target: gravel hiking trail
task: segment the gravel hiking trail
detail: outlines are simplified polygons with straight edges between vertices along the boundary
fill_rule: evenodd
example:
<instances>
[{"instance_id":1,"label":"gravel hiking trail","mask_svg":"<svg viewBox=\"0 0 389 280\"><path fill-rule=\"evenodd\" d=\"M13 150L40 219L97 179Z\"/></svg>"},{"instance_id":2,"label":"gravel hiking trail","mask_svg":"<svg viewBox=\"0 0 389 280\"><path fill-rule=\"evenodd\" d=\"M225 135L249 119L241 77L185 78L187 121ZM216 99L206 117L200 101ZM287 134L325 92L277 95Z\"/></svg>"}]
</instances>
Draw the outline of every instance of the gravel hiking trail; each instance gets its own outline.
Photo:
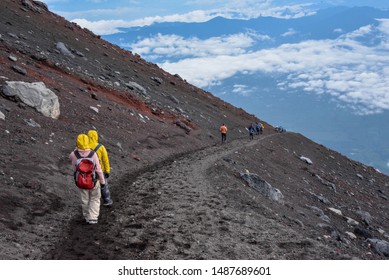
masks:
<instances>
[{"instance_id":1,"label":"gravel hiking trail","mask_svg":"<svg viewBox=\"0 0 389 280\"><path fill-rule=\"evenodd\" d=\"M150 166L133 174L126 174L118 182L112 183L111 188L115 202L112 208L102 208L99 225L85 225L80 215L75 215L63 237L56 246L46 257L50 259L261 259L291 259L314 258L318 249L324 255L331 253L325 248L314 240L307 239L291 228L281 224L277 213L258 202L258 193L245 185L239 178L239 174L220 174L218 168L226 156L239 152L243 149L251 148L268 138L277 137L277 134L270 134L251 141L247 139L239 139L226 144L213 146Z\"/></svg>"}]
</instances>

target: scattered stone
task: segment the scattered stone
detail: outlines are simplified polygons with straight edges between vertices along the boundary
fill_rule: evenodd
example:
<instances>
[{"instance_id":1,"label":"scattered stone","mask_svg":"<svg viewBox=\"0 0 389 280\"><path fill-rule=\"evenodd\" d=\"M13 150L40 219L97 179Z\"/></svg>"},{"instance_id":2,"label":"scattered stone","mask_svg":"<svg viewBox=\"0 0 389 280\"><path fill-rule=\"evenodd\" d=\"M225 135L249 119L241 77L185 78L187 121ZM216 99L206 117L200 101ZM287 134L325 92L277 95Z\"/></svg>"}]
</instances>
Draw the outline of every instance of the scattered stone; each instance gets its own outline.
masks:
<instances>
[{"instance_id":1,"label":"scattered stone","mask_svg":"<svg viewBox=\"0 0 389 280\"><path fill-rule=\"evenodd\" d=\"M347 235L352 239L356 239L357 237L354 233L346 231L345 234L346 232L346 236Z\"/></svg>"},{"instance_id":2,"label":"scattered stone","mask_svg":"<svg viewBox=\"0 0 389 280\"><path fill-rule=\"evenodd\" d=\"M369 231L359 226L356 226L354 229L354 233L357 235L362 237L366 239L372 238L372 236Z\"/></svg>"},{"instance_id":3,"label":"scattered stone","mask_svg":"<svg viewBox=\"0 0 389 280\"><path fill-rule=\"evenodd\" d=\"M181 80L185 80L178 74L174 74L175 77Z\"/></svg>"},{"instance_id":4,"label":"scattered stone","mask_svg":"<svg viewBox=\"0 0 389 280\"><path fill-rule=\"evenodd\" d=\"M330 201L322 195L316 195L315 193L311 192L309 192L321 202L325 204L330 204Z\"/></svg>"},{"instance_id":5,"label":"scattered stone","mask_svg":"<svg viewBox=\"0 0 389 280\"><path fill-rule=\"evenodd\" d=\"M39 52L41 53L35 53L30 56L33 59L37 61L46 61L48 60L48 56L43 52Z\"/></svg>"},{"instance_id":6,"label":"scattered stone","mask_svg":"<svg viewBox=\"0 0 389 280\"><path fill-rule=\"evenodd\" d=\"M347 223L351 225L355 226L359 225L359 222L349 217L346 217Z\"/></svg>"},{"instance_id":7,"label":"scattered stone","mask_svg":"<svg viewBox=\"0 0 389 280\"><path fill-rule=\"evenodd\" d=\"M343 215L341 211L342 210L340 210L333 208L329 207L328 209L332 212L340 216L344 216Z\"/></svg>"},{"instance_id":8,"label":"scattered stone","mask_svg":"<svg viewBox=\"0 0 389 280\"><path fill-rule=\"evenodd\" d=\"M27 75L27 70L21 67L15 65L11 67L13 68L12 69L16 72L23 75Z\"/></svg>"},{"instance_id":9,"label":"scattered stone","mask_svg":"<svg viewBox=\"0 0 389 280\"><path fill-rule=\"evenodd\" d=\"M95 100L98 100L98 98L96 94L92 92L91 94L91 98Z\"/></svg>"},{"instance_id":10,"label":"scattered stone","mask_svg":"<svg viewBox=\"0 0 389 280\"><path fill-rule=\"evenodd\" d=\"M97 113L99 113L99 109L95 107L92 106L88 107Z\"/></svg>"},{"instance_id":11,"label":"scattered stone","mask_svg":"<svg viewBox=\"0 0 389 280\"><path fill-rule=\"evenodd\" d=\"M179 104L180 102L175 96L169 95L168 94L168 98L174 102L174 103Z\"/></svg>"},{"instance_id":12,"label":"scattered stone","mask_svg":"<svg viewBox=\"0 0 389 280\"><path fill-rule=\"evenodd\" d=\"M368 240L373 247L380 255L385 255L383 256L389 257L389 242L386 241L373 238L374 239L368 239Z\"/></svg>"},{"instance_id":13,"label":"scattered stone","mask_svg":"<svg viewBox=\"0 0 389 280\"><path fill-rule=\"evenodd\" d=\"M14 62L16 62L18 60L16 56L12 55L8 56L8 59Z\"/></svg>"},{"instance_id":14,"label":"scattered stone","mask_svg":"<svg viewBox=\"0 0 389 280\"><path fill-rule=\"evenodd\" d=\"M64 43L60 42L59 41L56 45L56 49L62 54L69 57L74 58L76 57L72 54L72 53L66 46Z\"/></svg>"},{"instance_id":15,"label":"scattered stone","mask_svg":"<svg viewBox=\"0 0 389 280\"><path fill-rule=\"evenodd\" d=\"M17 39L19 39L19 37L15 34L10 32L6 34L12 38Z\"/></svg>"},{"instance_id":16,"label":"scattered stone","mask_svg":"<svg viewBox=\"0 0 389 280\"><path fill-rule=\"evenodd\" d=\"M131 82L129 82L125 84L129 89L134 90L143 95L147 96L147 92L145 88L135 82L129 81Z\"/></svg>"},{"instance_id":17,"label":"scattered stone","mask_svg":"<svg viewBox=\"0 0 389 280\"><path fill-rule=\"evenodd\" d=\"M175 107L175 111L176 109L179 113L184 114L185 112L182 108L178 107Z\"/></svg>"},{"instance_id":18,"label":"scattered stone","mask_svg":"<svg viewBox=\"0 0 389 280\"><path fill-rule=\"evenodd\" d=\"M249 186L263 194L266 197L272 200L282 204L284 203L283 200L284 197L282 193L277 189L273 187L267 182L258 176L257 174L251 173L245 172L247 173L240 173L241 178L247 182Z\"/></svg>"},{"instance_id":19,"label":"scattered stone","mask_svg":"<svg viewBox=\"0 0 389 280\"><path fill-rule=\"evenodd\" d=\"M34 127L41 128L41 126L32 119L26 120L28 119L24 119L24 120L29 126Z\"/></svg>"},{"instance_id":20,"label":"scattered stone","mask_svg":"<svg viewBox=\"0 0 389 280\"><path fill-rule=\"evenodd\" d=\"M192 129L184 123L182 121L178 120L174 122L176 123L175 124L179 127L185 130L188 135Z\"/></svg>"},{"instance_id":21,"label":"scattered stone","mask_svg":"<svg viewBox=\"0 0 389 280\"><path fill-rule=\"evenodd\" d=\"M388 197L386 196L382 190L378 190L379 194L379 197L383 198L384 200L388 200Z\"/></svg>"},{"instance_id":22,"label":"scattered stone","mask_svg":"<svg viewBox=\"0 0 389 280\"><path fill-rule=\"evenodd\" d=\"M158 77L151 77L151 79L159 84L162 84L163 83L163 79Z\"/></svg>"},{"instance_id":23,"label":"scattered stone","mask_svg":"<svg viewBox=\"0 0 389 280\"><path fill-rule=\"evenodd\" d=\"M78 51L75 52L77 56L78 55L80 57L85 57L85 56L82 52Z\"/></svg>"},{"instance_id":24,"label":"scattered stone","mask_svg":"<svg viewBox=\"0 0 389 280\"><path fill-rule=\"evenodd\" d=\"M334 227L331 225L327 223L320 223L316 225L318 226L316 227L318 227L324 230L329 233L330 233L334 231Z\"/></svg>"},{"instance_id":25,"label":"scattered stone","mask_svg":"<svg viewBox=\"0 0 389 280\"><path fill-rule=\"evenodd\" d=\"M326 215L324 214L323 210L322 210L319 208L315 206L311 206L307 205L305 206L307 207L315 212L317 216L319 216L322 221L329 224L331 222L330 218Z\"/></svg>"},{"instance_id":26,"label":"scattered stone","mask_svg":"<svg viewBox=\"0 0 389 280\"><path fill-rule=\"evenodd\" d=\"M360 174L356 174L356 175L359 179L363 180L365 178Z\"/></svg>"},{"instance_id":27,"label":"scattered stone","mask_svg":"<svg viewBox=\"0 0 389 280\"><path fill-rule=\"evenodd\" d=\"M3 92L6 97L12 99L18 99L25 104L36 109L36 110L44 115L44 116L49 117L56 119L59 117L60 113L58 97L53 93L50 89L46 88L45 84L41 82L30 83L18 81L7 81L3 87Z\"/></svg>"},{"instance_id":28,"label":"scattered stone","mask_svg":"<svg viewBox=\"0 0 389 280\"><path fill-rule=\"evenodd\" d=\"M43 13L44 11L48 11L48 8L46 4L40 1L34 0L32 0L32 2L29 0L22 0L22 5L26 7L28 9L35 12L39 13Z\"/></svg>"},{"instance_id":29,"label":"scattered stone","mask_svg":"<svg viewBox=\"0 0 389 280\"><path fill-rule=\"evenodd\" d=\"M36 0L32 0L34 1L32 2L41 8L47 11L49 11L48 6L47 4L41 1Z\"/></svg>"},{"instance_id":30,"label":"scattered stone","mask_svg":"<svg viewBox=\"0 0 389 280\"><path fill-rule=\"evenodd\" d=\"M1 120L5 120L5 116L0 110L0 118Z\"/></svg>"},{"instance_id":31,"label":"scattered stone","mask_svg":"<svg viewBox=\"0 0 389 280\"><path fill-rule=\"evenodd\" d=\"M316 173L315 177L319 179L319 180L323 185L328 186L335 192L336 192L336 188L335 184L325 180L318 175Z\"/></svg>"},{"instance_id":32,"label":"scattered stone","mask_svg":"<svg viewBox=\"0 0 389 280\"><path fill-rule=\"evenodd\" d=\"M300 160L301 160L306 162L307 164L312 165L313 163L309 158L302 156L301 155Z\"/></svg>"},{"instance_id":33,"label":"scattered stone","mask_svg":"<svg viewBox=\"0 0 389 280\"><path fill-rule=\"evenodd\" d=\"M359 210L355 212L360 216L360 217L362 220L362 222L369 226L370 225L372 221L372 217L371 217L370 213L369 213L365 211Z\"/></svg>"}]
</instances>

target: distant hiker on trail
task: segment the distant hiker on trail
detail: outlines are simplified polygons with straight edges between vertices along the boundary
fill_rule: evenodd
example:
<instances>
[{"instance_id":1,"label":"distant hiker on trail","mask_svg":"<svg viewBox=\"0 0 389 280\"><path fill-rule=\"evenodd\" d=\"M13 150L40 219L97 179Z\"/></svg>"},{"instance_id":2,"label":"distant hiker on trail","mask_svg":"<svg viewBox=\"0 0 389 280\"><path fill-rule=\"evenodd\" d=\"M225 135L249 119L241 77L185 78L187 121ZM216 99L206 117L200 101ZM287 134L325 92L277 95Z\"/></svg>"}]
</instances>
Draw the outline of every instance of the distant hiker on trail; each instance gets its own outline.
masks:
<instances>
[{"instance_id":1,"label":"distant hiker on trail","mask_svg":"<svg viewBox=\"0 0 389 280\"><path fill-rule=\"evenodd\" d=\"M286 132L286 128L285 130L282 126L277 126L273 129L277 132L280 133Z\"/></svg>"},{"instance_id":2,"label":"distant hiker on trail","mask_svg":"<svg viewBox=\"0 0 389 280\"><path fill-rule=\"evenodd\" d=\"M258 135L263 133L263 124L260 122L258 122L256 126L256 134Z\"/></svg>"},{"instance_id":3,"label":"distant hiker on trail","mask_svg":"<svg viewBox=\"0 0 389 280\"><path fill-rule=\"evenodd\" d=\"M250 137L250 140L253 140L254 136L255 128L252 122L251 124L248 128L249 133Z\"/></svg>"},{"instance_id":4,"label":"distant hiker on trail","mask_svg":"<svg viewBox=\"0 0 389 280\"><path fill-rule=\"evenodd\" d=\"M108 179L110 175L110 164L108 154L106 149L104 145L98 143L98 134L96 130L90 130L89 132L88 130L88 135L90 144L90 148L94 150L96 153L99 159L100 163L105 179L105 187L101 187L101 194L103 201L103 205L106 206L111 206L113 203L110 193L108 182Z\"/></svg>"},{"instance_id":5,"label":"distant hiker on trail","mask_svg":"<svg viewBox=\"0 0 389 280\"><path fill-rule=\"evenodd\" d=\"M221 133L222 140L222 144L226 142L227 132L228 130L226 125L224 124L222 124L219 129L219 130Z\"/></svg>"},{"instance_id":6,"label":"distant hiker on trail","mask_svg":"<svg viewBox=\"0 0 389 280\"><path fill-rule=\"evenodd\" d=\"M90 149L89 137L85 134L81 134L77 136L76 144L76 148L69 156L73 166L74 172L74 177L76 185L79 189L81 197L82 213L85 220L88 224L97 224L100 210L100 200L101 196L100 185L103 189L105 185L105 179L96 153ZM96 174L98 175L98 179L96 178Z\"/></svg>"}]
</instances>

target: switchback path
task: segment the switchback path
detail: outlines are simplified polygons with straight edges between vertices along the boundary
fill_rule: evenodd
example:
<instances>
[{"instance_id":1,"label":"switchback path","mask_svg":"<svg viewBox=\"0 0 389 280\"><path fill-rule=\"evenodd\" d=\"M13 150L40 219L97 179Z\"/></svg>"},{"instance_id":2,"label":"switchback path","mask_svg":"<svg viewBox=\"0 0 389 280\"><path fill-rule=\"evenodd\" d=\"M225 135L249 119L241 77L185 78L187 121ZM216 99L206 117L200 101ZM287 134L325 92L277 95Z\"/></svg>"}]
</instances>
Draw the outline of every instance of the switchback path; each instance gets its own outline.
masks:
<instances>
[{"instance_id":1,"label":"switchback path","mask_svg":"<svg viewBox=\"0 0 389 280\"><path fill-rule=\"evenodd\" d=\"M255 199L255 193L237 178L218 174L218 167L225 157L244 149L252 149L261 142L275 137L279 134L270 134L251 141L243 139L236 140L223 145L216 145L181 157L136 175L127 175L120 180L120 184L111 187L115 201L114 208L102 209L99 224L95 226L82 225L79 216L72 222L68 233L47 258L64 259L270 259L299 258L303 255L312 255L319 245L312 240L308 241L290 228L282 225L277 214L258 203Z\"/></svg>"}]
</instances>

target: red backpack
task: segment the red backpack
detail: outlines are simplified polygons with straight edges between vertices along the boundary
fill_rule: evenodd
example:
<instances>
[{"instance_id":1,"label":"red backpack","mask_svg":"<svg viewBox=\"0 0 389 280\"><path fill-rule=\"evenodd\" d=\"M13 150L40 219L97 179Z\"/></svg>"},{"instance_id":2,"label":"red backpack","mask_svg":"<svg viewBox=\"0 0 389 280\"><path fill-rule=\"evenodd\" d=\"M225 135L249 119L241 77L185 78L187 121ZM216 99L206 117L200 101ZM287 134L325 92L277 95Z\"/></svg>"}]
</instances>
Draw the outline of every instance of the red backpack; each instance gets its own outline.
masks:
<instances>
[{"instance_id":1,"label":"red backpack","mask_svg":"<svg viewBox=\"0 0 389 280\"><path fill-rule=\"evenodd\" d=\"M78 151L79 150L75 150L74 153L77 159L75 164L76 168L75 172L74 173L74 178L76 186L83 189L93 189L95 185L96 179L96 173L95 171L96 167L94 159L92 158L95 152L91 151L88 156L84 157L82 157Z\"/></svg>"}]
</instances>

